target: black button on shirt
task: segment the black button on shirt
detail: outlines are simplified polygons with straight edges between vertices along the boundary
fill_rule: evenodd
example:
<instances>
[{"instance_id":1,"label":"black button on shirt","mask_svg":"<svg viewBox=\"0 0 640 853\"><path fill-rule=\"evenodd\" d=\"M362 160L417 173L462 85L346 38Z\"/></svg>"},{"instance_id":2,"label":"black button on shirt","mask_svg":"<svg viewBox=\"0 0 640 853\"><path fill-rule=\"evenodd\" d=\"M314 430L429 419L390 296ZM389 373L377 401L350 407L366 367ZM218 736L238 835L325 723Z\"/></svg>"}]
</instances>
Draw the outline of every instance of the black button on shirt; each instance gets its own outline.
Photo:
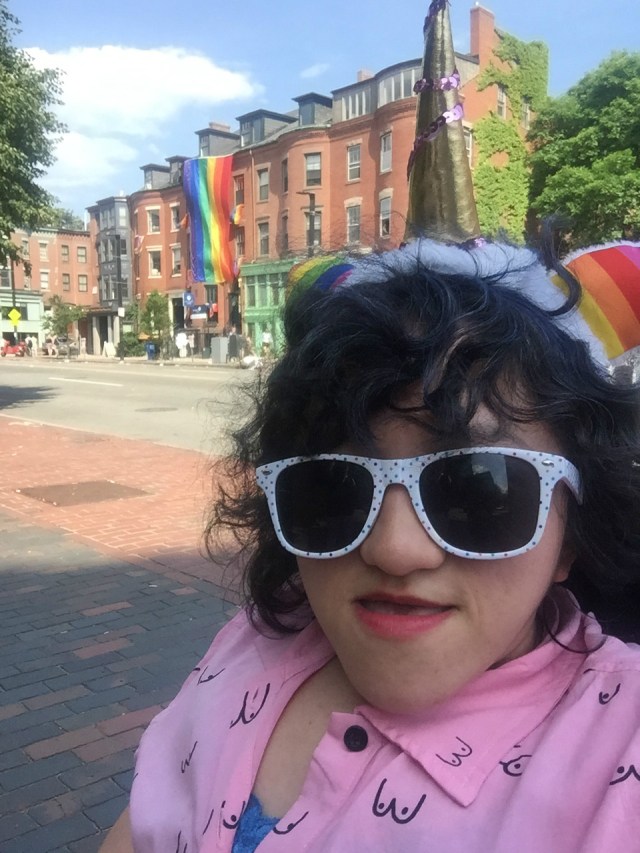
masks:
<instances>
[{"instance_id":1,"label":"black button on shirt","mask_svg":"<svg viewBox=\"0 0 640 853\"><path fill-rule=\"evenodd\" d=\"M357 725L353 725L346 730L343 738L345 745L350 752L359 752L365 749L368 744L368 736L366 730L362 727Z\"/></svg>"}]
</instances>

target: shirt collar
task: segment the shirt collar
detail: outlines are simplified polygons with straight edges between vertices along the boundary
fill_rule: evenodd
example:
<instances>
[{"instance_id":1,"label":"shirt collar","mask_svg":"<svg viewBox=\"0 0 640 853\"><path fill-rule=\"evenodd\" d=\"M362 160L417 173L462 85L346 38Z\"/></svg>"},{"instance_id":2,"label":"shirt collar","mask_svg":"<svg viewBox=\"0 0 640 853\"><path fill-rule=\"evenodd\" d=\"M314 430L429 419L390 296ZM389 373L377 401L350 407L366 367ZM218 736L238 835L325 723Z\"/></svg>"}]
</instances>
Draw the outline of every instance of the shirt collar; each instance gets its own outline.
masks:
<instances>
[{"instance_id":1,"label":"shirt collar","mask_svg":"<svg viewBox=\"0 0 640 853\"><path fill-rule=\"evenodd\" d=\"M416 717L385 714L370 706L359 706L358 711L385 736L413 758L450 796L463 806L468 806L474 801L488 776L508 754L518 755L513 749L547 717L568 689L576 675L584 666L585 654L568 651L559 644L581 652L586 650L584 639L586 617L573 606L572 613L556 636L557 642L548 640L527 654L479 676L454 696ZM591 625L589 647L594 649L596 638Z\"/></svg>"}]
</instances>

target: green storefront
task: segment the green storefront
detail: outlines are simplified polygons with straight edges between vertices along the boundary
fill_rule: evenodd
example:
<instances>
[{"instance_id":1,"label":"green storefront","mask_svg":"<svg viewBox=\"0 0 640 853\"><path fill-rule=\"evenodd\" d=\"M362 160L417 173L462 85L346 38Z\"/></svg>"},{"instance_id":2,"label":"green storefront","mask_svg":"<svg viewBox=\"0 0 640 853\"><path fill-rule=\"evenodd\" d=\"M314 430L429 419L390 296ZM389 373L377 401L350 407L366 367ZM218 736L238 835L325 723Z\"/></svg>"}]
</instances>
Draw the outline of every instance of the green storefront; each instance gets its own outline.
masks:
<instances>
[{"instance_id":1,"label":"green storefront","mask_svg":"<svg viewBox=\"0 0 640 853\"><path fill-rule=\"evenodd\" d=\"M278 355L282 350L284 339L282 313L285 301L287 275L296 259L244 264L241 269L241 285L243 308L243 334L250 338L256 352L260 353L263 332L269 331L273 337L273 352Z\"/></svg>"}]
</instances>

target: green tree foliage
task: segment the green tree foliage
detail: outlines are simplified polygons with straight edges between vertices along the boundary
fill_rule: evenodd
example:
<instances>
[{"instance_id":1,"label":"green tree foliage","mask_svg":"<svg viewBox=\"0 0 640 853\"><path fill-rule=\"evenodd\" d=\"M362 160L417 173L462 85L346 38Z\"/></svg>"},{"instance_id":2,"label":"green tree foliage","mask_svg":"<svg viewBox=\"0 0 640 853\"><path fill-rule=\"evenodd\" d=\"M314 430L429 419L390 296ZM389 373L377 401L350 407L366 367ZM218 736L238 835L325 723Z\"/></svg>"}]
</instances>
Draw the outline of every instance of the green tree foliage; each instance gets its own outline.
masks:
<instances>
[{"instance_id":1,"label":"green tree foliage","mask_svg":"<svg viewBox=\"0 0 640 853\"><path fill-rule=\"evenodd\" d=\"M53 336L64 337L68 335L69 327L80 319L86 314L83 308L64 302L61 297L57 295L53 295L49 303L49 312L43 320L42 325L45 331Z\"/></svg>"},{"instance_id":2,"label":"green tree foliage","mask_svg":"<svg viewBox=\"0 0 640 853\"><path fill-rule=\"evenodd\" d=\"M171 321L169 313L168 297L155 289L148 296L145 304L140 316L140 328L144 333L157 340L163 340L171 334Z\"/></svg>"},{"instance_id":3,"label":"green tree foliage","mask_svg":"<svg viewBox=\"0 0 640 853\"><path fill-rule=\"evenodd\" d=\"M538 42L524 42L504 32L494 54L503 63L499 66L492 63L483 71L478 80L478 89L482 90L493 84L504 87L511 109L511 117L504 119L492 114L478 122L473 129L479 155L473 177L478 214L483 233L489 236L504 235L515 241L522 241L529 205L529 171L526 148L520 127L524 106L536 111L541 108L546 100L548 73L548 50L545 44Z\"/></svg>"},{"instance_id":4,"label":"green tree foliage","mask_svg":"<svg viewBox=\"0 0 640 853\"><path fill-rule=\"evenodd\" d=\"M6 0L0 0L0 263L10 258L20 262L20 252L10 239L11 232L20 227L35 228L42 220L53 199L37 183L54 160L53 149L57 136L63 129L52 111L60 92L58 72L51 70L39 71L26 54L15 47L11 41L18 31L18 21L8 10Z\"/></svg>"},{"instance_id":5,"label":"green tree foliage","mask_svg":"<svg viewBox=\"0 0 640 853\"><path fill-rule=\"evenodd\" d=\"M39 224L45 227L54 228L58 230L84 230L84 223L83 219L75 214L72 210L56 207L50 209L44 213L42 220Z\"/></svg>"},{"instance_id":6,"label":"green tree foliage","mask_svg":"<svg viewBox=\"0 0 640 853\"><path fill-rule=\"evenodd\" d=\"M568 217L571 225L571 243L577 245L639 235L640 229L640 53L616 52L563 96L550 101L536 117L529 136L533 146L531 196L532 208L541 216L559 214Z\"/></svg>"}]
</instances>

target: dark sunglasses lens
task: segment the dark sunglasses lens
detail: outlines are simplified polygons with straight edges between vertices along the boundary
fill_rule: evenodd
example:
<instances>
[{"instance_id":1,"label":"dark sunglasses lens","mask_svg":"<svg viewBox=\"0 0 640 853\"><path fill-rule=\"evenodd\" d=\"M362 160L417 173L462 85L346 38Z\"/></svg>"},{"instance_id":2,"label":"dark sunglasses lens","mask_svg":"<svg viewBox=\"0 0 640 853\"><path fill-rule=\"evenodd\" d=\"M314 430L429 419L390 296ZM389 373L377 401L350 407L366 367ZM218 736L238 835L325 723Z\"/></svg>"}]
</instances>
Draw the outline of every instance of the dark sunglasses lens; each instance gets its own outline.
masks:
<instances>
[{"instance_id":1,"label":"dark sunglasses lens","mask_svg":"<svg viewBox=\"0 0 640 853\"><path fill-rule=\"evenodd\" d=\"M536 469L524 459L497 454L477 453L438 459L424 470L420 479L421 496L427 514L438 535L450 545L465 551L492 554L519 549L532 539L536 529L540 496L540 481Z\"/></svg>"},{"instance_id":2,"label":"dark sunglasses lens","mask_svg":"<svg viewBox=\"0 0 640 853\"><path fill-rule=\"evenodd\" d=\"M372 503L374 488L372 475L364 468L351 462L333 460L310 460L293 465L283 470L278 477L276 487L276 500L281 530L287 542L295 548L304 552L329 554L335 552L351 544L361 532L365 524Z\"/></svg>"}]
</instances>

